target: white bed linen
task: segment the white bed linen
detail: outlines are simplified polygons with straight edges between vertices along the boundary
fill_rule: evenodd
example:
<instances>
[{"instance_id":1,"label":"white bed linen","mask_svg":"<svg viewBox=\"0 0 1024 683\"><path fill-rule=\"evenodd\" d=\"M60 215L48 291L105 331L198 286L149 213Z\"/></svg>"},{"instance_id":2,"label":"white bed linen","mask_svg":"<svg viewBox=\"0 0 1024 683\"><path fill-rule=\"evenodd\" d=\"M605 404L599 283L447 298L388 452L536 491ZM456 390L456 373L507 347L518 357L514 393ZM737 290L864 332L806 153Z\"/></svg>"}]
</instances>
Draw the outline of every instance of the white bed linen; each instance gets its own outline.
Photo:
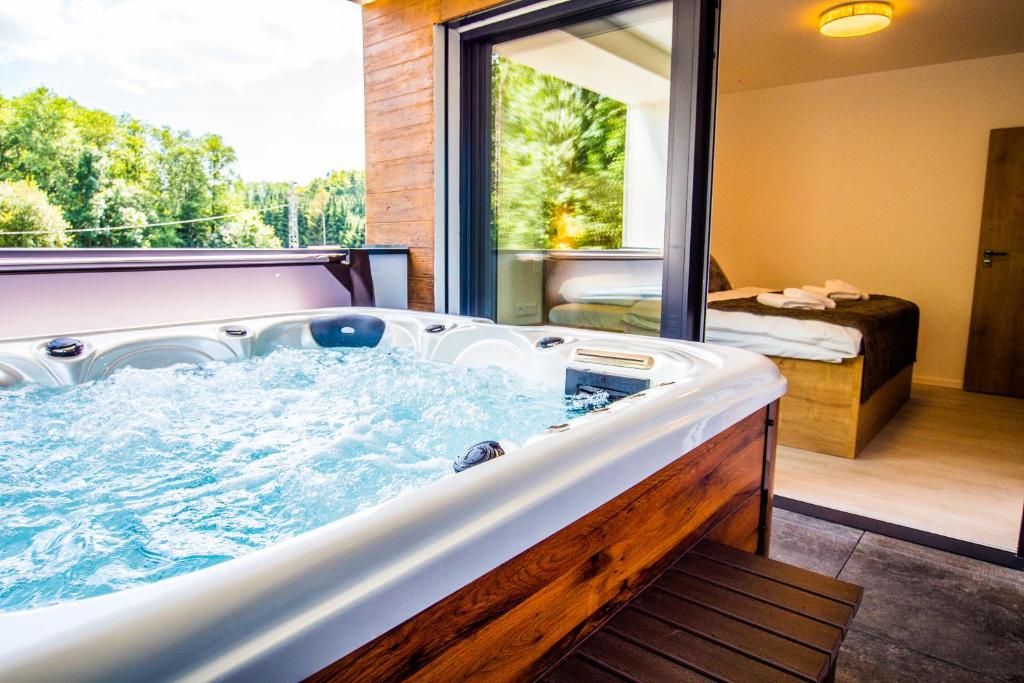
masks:
<instances>
[{"instance_id":1,"label":"white bed linen","mask_svg":"<svg viewBox=\"0 0 1024 683\"><path fill-rule=\"evenodd\" d=\"M784 340L765 335L755 335L748 333L736 333L724 330L706 329L705 336L706 342L750 350L761 354L779 357L811 360L834 363L840 363L843 359L856 357L856 353L851 354L846 351L836 351L812 344L789 340Z\"/></svg>"},{"instance_id":2,"label":"white bed linen","mask_svg":"<svg viewBox=\"0 0 1024 683\"><path fill-rule=\"evenodd\" d=\"M796 319L767 314L763 315L707 309L705 336L707 342L742 348L767 355L838 363L847 358L853 358L860 354L862 335L858 329L821 321ZM582 326L594 329L623 330L640 334L658 334L660 329L660 282L656 284L630 277L611 278L601 275L571 278L562 283L559 294L570 303L552 307L549 320L554 324ZM751 297L774 289L759 287L742 287L708 294L709 302Z\"/></svg>"},{"instance_id":3,"label":"white bed linen","mask_svg":"<svg viewBox=\"0 0 1024 683\"><path fill-rule=\"evenodd\" d=\"M640 301L661 298L661 284L660 272L657 279L652 281L649 274L639 275L627 273L619 273L613 276L605 274L575 277L566 279L559 288L559 296L570 304L586 304L630 306Z\"/></svg>"},{"instance_id":4,"label":"white bed linen","mask_svg":"<svg viewBox=\"0 0 1024 683\"><path fill-rule=\"evenodd\" d=\"M778 316L724 311L709 308L706 315L705 338L707 342L742 348L773 356L833 362L855 357L861 352L862 334L858 329L815 320L803 320ZM628 329L656 331L660 325L660 303L645 301L634 305L624 319ZM708 301L718 301L756 296L771 289L755 287L745 287L709 294Z\"/></svg>"}]
</instances>

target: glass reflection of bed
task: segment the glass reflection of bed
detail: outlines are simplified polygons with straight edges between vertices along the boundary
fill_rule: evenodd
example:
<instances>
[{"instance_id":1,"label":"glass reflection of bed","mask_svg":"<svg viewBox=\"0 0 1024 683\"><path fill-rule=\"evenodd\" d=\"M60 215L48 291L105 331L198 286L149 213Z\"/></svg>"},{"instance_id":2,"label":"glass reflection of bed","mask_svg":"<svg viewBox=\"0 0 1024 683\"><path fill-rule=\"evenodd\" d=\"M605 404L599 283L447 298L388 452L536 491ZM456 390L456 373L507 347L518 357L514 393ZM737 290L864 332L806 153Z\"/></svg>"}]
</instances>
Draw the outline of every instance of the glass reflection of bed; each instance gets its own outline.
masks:
<instances>
[{"instance_id":1,"label":"glass reflection of bed","mask_svg":"<svg viewBox=\"0 0 1024 683\"><path fill-rule=\"evenodd\" d=\"M713 259L709 282L709 306L706 317L705 341L761 352L778 364L790 383L780 407L779 442L784 445L851 458L857 455L908 399L917 337L918 311L914 303L879 295L855 304L841 303L836 311L791 313L754 303L753 297L770 289L759 287L733 287ZM550 324L658 336L660 327L661 257L655 252L642 255L575 252L570 256L553 254L545 263L544 318Z\"/></svg>"}]
</instances>

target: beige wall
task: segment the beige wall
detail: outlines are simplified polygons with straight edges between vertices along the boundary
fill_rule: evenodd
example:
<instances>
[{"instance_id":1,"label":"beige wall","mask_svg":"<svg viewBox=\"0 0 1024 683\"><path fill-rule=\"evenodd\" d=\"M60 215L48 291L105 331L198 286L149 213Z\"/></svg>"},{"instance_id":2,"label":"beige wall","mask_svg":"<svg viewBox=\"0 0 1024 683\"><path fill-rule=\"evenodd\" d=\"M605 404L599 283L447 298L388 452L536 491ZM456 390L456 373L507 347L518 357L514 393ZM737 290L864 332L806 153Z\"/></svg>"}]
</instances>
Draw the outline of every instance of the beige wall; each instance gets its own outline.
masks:
<instances>
[{"instance_id":1,"label":"beige wall","mask_svg":"<svg viewBox=\"0 0 1024 683\"><path fill-rule=\"evenodd\" d=\"M712 250L735 285L785 286L821 283L825 278L840 277L870 291L908 298L920 305L922 320L915 379L959 387L965 359L984 184L989 129L1024 125L1024 57L1023 53L721 95L716 132Z\"/></svg>"}]
</instances>

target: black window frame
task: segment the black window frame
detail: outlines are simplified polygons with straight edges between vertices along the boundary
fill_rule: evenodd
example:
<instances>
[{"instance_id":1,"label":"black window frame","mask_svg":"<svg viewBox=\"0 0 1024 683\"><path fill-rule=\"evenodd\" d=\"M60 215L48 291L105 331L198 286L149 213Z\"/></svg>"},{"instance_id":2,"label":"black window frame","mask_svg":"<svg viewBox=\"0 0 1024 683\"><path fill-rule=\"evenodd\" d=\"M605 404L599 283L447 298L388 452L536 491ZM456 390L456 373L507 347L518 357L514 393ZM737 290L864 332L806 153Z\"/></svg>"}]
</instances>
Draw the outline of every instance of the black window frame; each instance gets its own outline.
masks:
<instances>
[{"instance_id":1,"label":"black window frame","mask_svg":"<svg viewBox=\"0 0 1024 683\"><path fill-rule=\"evenodd\" d=\"M661 325L661 337L701 341L703 337L710 234L710 205L719 15L717 0L673 0L673 31L670 96L670 116ZM460 314L494 319L497 311L497 252L495 248L491 202L492 163L491 60L495 44L661 1L657 0L568 0L560 3L475 27L475 23L509 9L528 6L530 2L516 2L448 24L448 28L464 27L459 45L459 108Z\"/></svg>"}]
</instances>

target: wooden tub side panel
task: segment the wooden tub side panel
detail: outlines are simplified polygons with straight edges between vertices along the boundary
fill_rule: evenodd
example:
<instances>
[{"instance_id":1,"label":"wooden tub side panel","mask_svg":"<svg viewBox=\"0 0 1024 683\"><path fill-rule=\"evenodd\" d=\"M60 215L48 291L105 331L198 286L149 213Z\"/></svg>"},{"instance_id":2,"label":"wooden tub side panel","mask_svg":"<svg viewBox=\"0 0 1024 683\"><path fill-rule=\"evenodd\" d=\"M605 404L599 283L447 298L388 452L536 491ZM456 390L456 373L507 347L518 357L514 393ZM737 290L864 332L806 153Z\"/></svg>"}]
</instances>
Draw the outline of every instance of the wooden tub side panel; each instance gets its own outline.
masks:
<instances>
[{"instance_id":1,"label":"wooden tub side panel","mask_svg":"<svg viewBox=\"0 0 1024 683\"><path fill-rule=\"evenodd\" d=\"M707 534L706 538L715 542L731 546L752 553L757 552L760 534L759 526L761 511L761 497L760 493L754 493L741 503L734 512L724 519Z\"/></svg>"},{"instance_id":2,"label":"wooden tub side panel","mask_svg":"<svg viewBox=\"0 0 1024 683\"><path fill-rule=\"evenodd\" d=\"M624 493L314 675L310 681L489 680L525 680L545 670L657 576L669 564L734 512L739 512L720 541L735 537L744 548L763 524L751 501L763 495L767 409L761 409Z\"/></svg>"}]
</instances>

